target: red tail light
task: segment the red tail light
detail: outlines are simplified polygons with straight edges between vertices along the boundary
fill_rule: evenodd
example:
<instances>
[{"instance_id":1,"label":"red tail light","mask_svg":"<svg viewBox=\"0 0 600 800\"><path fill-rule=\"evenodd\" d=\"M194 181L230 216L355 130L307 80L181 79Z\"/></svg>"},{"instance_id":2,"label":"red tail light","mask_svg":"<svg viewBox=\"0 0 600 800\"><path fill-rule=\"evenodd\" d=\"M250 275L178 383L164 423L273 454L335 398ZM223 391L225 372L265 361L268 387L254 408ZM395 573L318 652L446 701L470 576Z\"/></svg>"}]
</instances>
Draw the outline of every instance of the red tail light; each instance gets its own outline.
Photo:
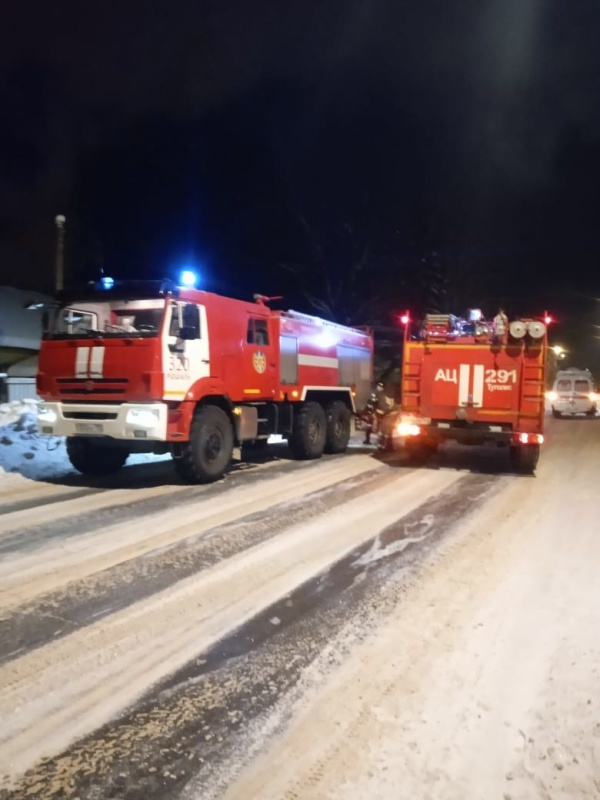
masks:
<instances>
[{"instance_id":1,"label":"red tail light","mask_svg":"<svg viewBox=\"0 0 600 800\"><path fill-rule=\"evenodd\" d=\"M543 434L527 433L523 432L514 435L514 440L520 444L542 444L544 440Z\"/></svg>"}]
</instances>

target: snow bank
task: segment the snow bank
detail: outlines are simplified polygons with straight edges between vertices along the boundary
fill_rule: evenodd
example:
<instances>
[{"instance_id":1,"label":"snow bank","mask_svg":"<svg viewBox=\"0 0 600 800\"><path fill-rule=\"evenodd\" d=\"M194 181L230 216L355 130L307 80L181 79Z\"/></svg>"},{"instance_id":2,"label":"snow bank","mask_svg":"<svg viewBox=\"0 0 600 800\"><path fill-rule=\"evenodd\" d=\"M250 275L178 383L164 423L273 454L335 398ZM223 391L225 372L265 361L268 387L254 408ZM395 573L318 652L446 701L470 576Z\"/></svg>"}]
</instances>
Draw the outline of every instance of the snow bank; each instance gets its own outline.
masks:
<instances>
[{"instance_id":1,"label":"snow bank","mask_svg":"<svg viewBox=\"0 0 600 800\"><path fill-rule=\"evenodd\" d=\"M64 438L39 436L36 429L37 400L24 400L0 405L0 484L3 494L9 486L15 485L14 479L8 482L6 473L19 475L32 480L41 480L74 471L67 460Z\"/></svg>"}]
</instances>

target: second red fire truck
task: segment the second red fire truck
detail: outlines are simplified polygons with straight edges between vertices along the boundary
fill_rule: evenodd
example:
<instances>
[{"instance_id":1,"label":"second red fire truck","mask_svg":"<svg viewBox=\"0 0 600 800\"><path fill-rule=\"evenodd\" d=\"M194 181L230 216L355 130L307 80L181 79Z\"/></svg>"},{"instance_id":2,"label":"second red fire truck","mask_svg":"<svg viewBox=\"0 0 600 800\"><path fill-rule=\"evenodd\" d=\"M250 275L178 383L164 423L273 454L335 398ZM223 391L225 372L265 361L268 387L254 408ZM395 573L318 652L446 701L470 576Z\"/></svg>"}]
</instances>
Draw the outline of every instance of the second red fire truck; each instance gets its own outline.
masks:
<instances>
[{"instance_id":1,"label":"second red fire truck","mask_svg":"<svg viewBox=\"0 0 600 800\"><path fill-rule=\"evenodd\" d=\"M534 472L543 440L544 423L548 317L520 319L510 322L503 312L487 322L475 311L467 320L448 314L428 314L420 327L413 325L407 313L403 319L405 326L402 374L402 398L399 413L392 418L382 438L382 446L403 446L412 458L423 459L435 451L441 442L452 440L465 444L492 442L508 446L513 469L523 472Z\"/></svg>"},{"instance_id":2,"label":"second red fire truck","mask_svg":"<svg viewBox=\"0 0 600 800\"><path fill-rule=\"evenodd\" d=\"M171 452L178 474L188 482L209 482L220 478L230 465L234 447L259 447L274 433L287 438L293 455L300 459L318 458L325 453L341 453L347 448L354 413L365 406L372 382L373 340L369 330L349 328L297 312L271 310L262 296L246 302L163 282L116 283L107 278L78 292L63 293L49 310L40 351L37 390L41 400L37 424L42 434L65 436L71 463L82 473L101 476L118 470L132 452Z\"/></svg>"}]
</instances>

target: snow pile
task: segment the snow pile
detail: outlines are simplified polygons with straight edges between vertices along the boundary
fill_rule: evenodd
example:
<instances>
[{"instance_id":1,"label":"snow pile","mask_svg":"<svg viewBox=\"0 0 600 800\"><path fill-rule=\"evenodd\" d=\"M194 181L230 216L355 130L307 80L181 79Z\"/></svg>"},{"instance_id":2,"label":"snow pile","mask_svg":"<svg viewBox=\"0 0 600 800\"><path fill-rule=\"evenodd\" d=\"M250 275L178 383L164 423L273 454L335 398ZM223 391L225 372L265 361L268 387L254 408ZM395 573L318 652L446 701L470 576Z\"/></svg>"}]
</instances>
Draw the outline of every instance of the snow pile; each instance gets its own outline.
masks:
<instances>
[{"instance_id":1,"label":"snow pile","mask_svg":"<svg viewBox=\"0 0 600 800\"><path fill-rule=\"evenodd\" d=\"M0 404L0 430L17 422L25 413L36 417L38 401L33 399L28 400L16 401L4 404Z\"/></svg>"},{"instance_id":2,"label":"snow pile","mask_svg":"<svg viewBox=\"0 0 600 800\"><path fill-rule=\"evenodd\" d=\"M19 473L25 477L35 480L41 480L73 471L67 459L64 439L59 437L39 436L36 428L37 400L24 400L0 405L0 480L3 480L3 473Z\"/></svg>"},{"instance_id":3,"label":"snow pile","mask_svg":"<svg viewBox=\"0 0 600 800\"><path fill-rule=\"evenodd\" d=\"M67 474L72 474L76 472L71 465L66 453L65 441L63 437L38 435L36 422L38 400L29 399L0 405L0 482L3 494L12 484L8 479L10 473L16 473L31 480L41 481L59 478ZM171 456L156 456L151 454L130 456L128 464L162 460Z\"/></svg>"}]
</instances>

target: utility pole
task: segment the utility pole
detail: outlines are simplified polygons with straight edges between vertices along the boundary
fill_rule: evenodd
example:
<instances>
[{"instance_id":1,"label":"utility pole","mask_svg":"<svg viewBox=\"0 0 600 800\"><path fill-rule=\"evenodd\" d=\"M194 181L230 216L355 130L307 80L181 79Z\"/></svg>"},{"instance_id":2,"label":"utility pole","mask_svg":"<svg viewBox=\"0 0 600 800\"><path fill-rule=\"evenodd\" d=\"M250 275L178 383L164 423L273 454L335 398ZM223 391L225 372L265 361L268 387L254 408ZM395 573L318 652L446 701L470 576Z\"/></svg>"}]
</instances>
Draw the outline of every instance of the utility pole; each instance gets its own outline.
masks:
<instances>
[{"instance_id":1,"label":"utility pole","mask_svg":"<svg viewBox=\"0 0 600 800\"><path fill-rule=\"evenodd\" d=\"M64 242L66 217L61 214L55 217L56 233L56 249L55 272L55 290L60 292L64 287Z\"/></svg>"}]
</instances>

